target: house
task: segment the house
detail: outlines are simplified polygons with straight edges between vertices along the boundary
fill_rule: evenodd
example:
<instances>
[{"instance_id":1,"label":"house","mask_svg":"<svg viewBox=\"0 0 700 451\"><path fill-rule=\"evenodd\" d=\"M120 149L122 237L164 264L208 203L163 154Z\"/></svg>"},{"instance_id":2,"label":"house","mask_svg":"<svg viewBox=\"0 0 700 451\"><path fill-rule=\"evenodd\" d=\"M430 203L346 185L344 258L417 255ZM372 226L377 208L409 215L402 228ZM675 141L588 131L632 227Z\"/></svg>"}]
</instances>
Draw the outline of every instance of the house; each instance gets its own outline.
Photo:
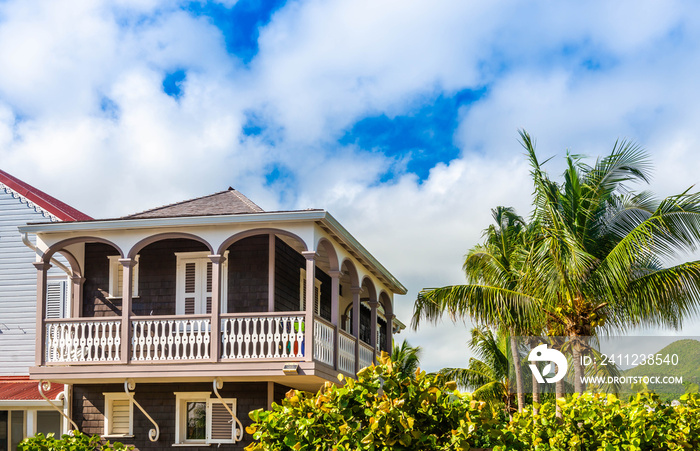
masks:
<instances>
[{"instance_id":1,"label":"house","mask_svg":"<svg viewBox=\"0 0 700 451\"><path fill-rule=\"evenodd\" d=\"M334 217L324 210L265 211L235 189L229 190L115 219L33 224L20 227L21 232L37 236L37 330L35 364L30 370L31 378L71 385L71 414L74 427L147 450L174 446L194 449L215 444L230 449L241 449L252 440L243 429L250 422L248 412L280 400L290 388L315 391L327 381L338 383L339 373L353 378L358 369L371 364L380 350L391 350L392 336L404 326L394 317L393 296L407 291ZM50 259L61 254L70 265L72 288L66 318L47 317Z\"/></svg>"},{"instance_id":2,"label":"house","mask_svg":"<svg viewBox=\"0 0 700 451\"><path fill-rule=\"evenodd\" d=\"M33 234L20 234L18 227L30 222L46 221L57 222L62 221L91 220L88 216L3 171L0 171L0 450L16 450L16 444L25 437L34 435L38 432L49 433L59 433L64 430L61 425L62 417L42 397L36 381L29 380L29 366L34 364L36 313L36 271L31 265L35 258ZM47 272L47 318L61 318L70 287L68 274L60 268L67 269L65 260L56 255L51 270ZM43 393L61 409L67 406L63 402L65 386L55 384Z\"/></svg>"}]
</instances>

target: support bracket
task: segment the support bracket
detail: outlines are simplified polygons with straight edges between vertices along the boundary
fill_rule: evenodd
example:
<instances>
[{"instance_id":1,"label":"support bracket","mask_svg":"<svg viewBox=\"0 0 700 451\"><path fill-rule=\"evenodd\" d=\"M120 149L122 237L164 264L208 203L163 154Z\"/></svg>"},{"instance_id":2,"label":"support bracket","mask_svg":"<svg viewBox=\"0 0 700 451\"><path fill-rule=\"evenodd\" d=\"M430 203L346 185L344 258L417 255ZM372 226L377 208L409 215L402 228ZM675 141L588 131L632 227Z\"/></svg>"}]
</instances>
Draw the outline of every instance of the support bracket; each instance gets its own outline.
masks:
<instances>
[{"instance_id":1,"label":"support bracket","mask_svg":"<svg viewBox=\"0 0 700 451\"><path fill-rule=\"evenodd\" d=\"M153 419L134 398L134 393L130 390L134 390L136 385L131 379L126 379L124 383L124 388L126 393L135 406L137 406L142 413L149 419L154 426L155 427L149 430L149 440L153 442L158 441L160 431L157 423Z\"/></svg>"},{"instance_id":2,"label":"support bracket","mask_svg":"<svg viewBox=\"0 0 700 451\"><path fill-rule=\"evenodd\" d=\"M79 430L77 424L69 417L64 413L64 411L54 404L44 393L45 389L47 392L51 387L51 382L46 380L41 380L38 385L39 393L46 402L50 404L52 408L60 413L67 421L71 423L74 429L72 430Z\"/></svg>"}]
</instances>

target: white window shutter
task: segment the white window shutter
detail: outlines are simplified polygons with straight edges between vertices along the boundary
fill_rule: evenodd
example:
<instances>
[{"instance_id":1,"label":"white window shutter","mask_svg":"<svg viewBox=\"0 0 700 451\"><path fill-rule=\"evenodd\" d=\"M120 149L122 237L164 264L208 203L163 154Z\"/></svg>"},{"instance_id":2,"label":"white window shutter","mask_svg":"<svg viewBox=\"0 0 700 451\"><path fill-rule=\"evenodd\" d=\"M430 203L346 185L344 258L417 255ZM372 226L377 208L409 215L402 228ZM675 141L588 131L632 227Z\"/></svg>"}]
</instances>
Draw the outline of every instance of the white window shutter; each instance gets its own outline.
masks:
<instances>
[{"instance_id":1,"label":"white window shutter","mask_svg":"<svg viewBox=\"0 0 700 451\"><path fill-rule=\"evenodd\" d=\"M236 430L235 432L236 423L227 409L219 400L208 399L207 426L207 443L235 443ZM236 413L236 399L223 399L235 415Z\"/></svg>"},{"instance_id":2,"label":"white window shutter","mask_svg":"<svg viewBox=\"0 0 700 451\"><path fill-rule=\"evenodd\" d=\"M131 410L130 405L130 400L126 399L116 399L112 401L111 410L111 428L110 435L128 435L130 432L130 414Z\"/></svg>"},{"instance_id":3,"label":"white window shutter","mask_svg":"<svg viewBox=\"0 0 700 451\"><path fill-rule=\"evenodd\" d=\"M47 291L46 318L64 318L64 309L66 302L68 285L66 280L59 281L47 281Z\"/></svg>"}]
</instances>

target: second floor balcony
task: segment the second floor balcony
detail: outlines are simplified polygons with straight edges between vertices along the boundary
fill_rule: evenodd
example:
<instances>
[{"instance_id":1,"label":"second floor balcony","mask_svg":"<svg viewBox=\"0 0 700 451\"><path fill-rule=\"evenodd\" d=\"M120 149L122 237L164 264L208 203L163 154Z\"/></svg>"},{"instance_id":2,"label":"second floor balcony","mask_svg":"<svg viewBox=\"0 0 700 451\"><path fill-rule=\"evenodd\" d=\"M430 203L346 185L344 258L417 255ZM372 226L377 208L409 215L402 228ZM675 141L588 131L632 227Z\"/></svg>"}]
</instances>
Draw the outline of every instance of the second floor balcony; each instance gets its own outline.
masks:
<instances>
[{"instance_id":1,"label":"second floor balcony","mask_svg":"<svg viewBox=\"0 0 700 451\"><path fill-rule=\"evenodd\" d=\"M84 379L118 380L125 377L169 380L202 377L259 378L284 376L285 365L297 368L293 377L336 381L338 372L352 377L357 370L372 363L380 350L390 351L392 335L400 324L393 318L392 291L385 278L377 277L349 247L340 245L317 221L285 227L232 226L230 231L198 226L175 232L151 227L127 229L128 221L122 221L126 230L92 230L85 237L75 233L43 235L46 250L37 264L38 288L36 366L31 369L32 376L66 382ZM61 253L71 265L71 284L56 291L46 277L51 255Z\"/></svg>"}]
</instances>

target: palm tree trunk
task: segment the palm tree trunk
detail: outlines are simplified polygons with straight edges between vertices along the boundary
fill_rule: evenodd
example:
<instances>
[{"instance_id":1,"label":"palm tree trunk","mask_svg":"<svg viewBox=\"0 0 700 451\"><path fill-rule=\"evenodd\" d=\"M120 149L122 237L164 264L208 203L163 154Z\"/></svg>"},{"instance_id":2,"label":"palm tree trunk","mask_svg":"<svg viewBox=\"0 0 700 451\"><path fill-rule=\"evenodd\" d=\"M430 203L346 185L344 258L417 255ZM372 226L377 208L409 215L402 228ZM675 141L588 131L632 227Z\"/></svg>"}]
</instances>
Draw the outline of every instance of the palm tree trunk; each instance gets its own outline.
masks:
<instances>
[{"instance_id":1,"label":"palm tree trunk","mask_svg":"<svg viewBox=\"0 0 700 451\"><path fill-rule=\"evenodd\" d=\"M556 418L561 419L563 418L562 410L558 403L556 401L557 400L564 397L564 384L563 380L556 382L555 389L555 395L556 414Z\"/></svg>"},{"instance_id":2,"label":"palm tree trunk","mask_svg":"<svg viewBox=\"0 0 700 451\"><path fill-rule=\"evenodd\" d=\"M522 412L524 405L524 385L522 372L522 368L519 355L517 341L514 334L513 329L510 332L510 341L511 353L513 358L513 362L515 371L516 381L516 386L518 409L518 413Z\"/></svg>"},{"instance_id":3,"label":"palm tree trunk","mask_svg":"<svg viewBox=\"0 0 700 451\"><path fill-rule=\"evenodd\" d=\"M583 381L583 377L584 371L583 372L582 353L582 348L580 338L579 336L571 336L572 353L572 357L574 369L574 389L576 393L582 394L585 390L585 385Z\"/></svg>"},{"instance_id":4,"label":"palm tree trunk","mask_svg":"<svg viewBox=\"0 0 700 451\"><path fill-rule=\"evenodd\" d=\"M539 407L536 405L540 403L540 396L539 383L536 378L534 374L532 376L532 386L533 408L533 415L539 415Z\"/></svg>"}]
</instances>

